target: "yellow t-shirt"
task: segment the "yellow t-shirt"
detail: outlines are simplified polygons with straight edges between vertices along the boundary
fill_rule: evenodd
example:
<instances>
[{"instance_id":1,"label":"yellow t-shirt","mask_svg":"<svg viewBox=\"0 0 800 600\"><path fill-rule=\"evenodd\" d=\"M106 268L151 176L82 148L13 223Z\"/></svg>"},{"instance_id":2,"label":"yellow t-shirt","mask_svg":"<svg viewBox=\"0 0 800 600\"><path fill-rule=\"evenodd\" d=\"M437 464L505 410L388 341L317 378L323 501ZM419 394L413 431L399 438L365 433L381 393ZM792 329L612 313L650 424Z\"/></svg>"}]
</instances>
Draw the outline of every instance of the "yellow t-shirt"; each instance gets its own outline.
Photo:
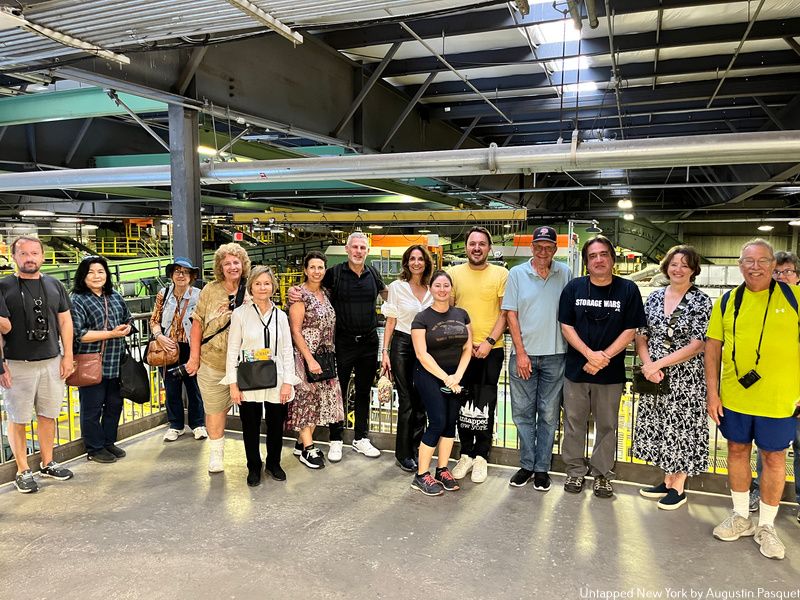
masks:
<instances>
[{"instance_id":1,"label":"yellow t-shirt","mask_svg":"<svg viewBox=\"0 0 800 600\"><path fill-rule=\"evenodd\" d=\"M755 292L745 289L741 308L736 323L736 361L740 377L754 368L762 378L747 389L738 382L731 356L733 347L733 325L735 290L730 293L724 316L721 313L721 299L717 299L713 307L708 329L707 336L723 342L720 396L724 407L744 414L776 418L791 417L800 394L800 345L798 341L798 315L786 299L781 289L777 285L773 291L765 324L759 364L755 368L756 352L770 290ZM800 298L800 286L789 286L796 297Z\"/></svg>"},{"instance_id":2,"label":"yellow t-shirt","mask_svg":"<svg viewBox=\"0 0 800 600\"><path fill-rule=\"evenodd\" d=\"M477 345L484 341L490 334L500 314L502 301L508 276L508 270L498 265L488 264L486 268L482 270L471 269L468 262L451 267L447 271L453 280L455 305L467 311L471 321L473 344ZM494 348L503 348L503 339L500 335Z\"/></svg>"}]
</instances>

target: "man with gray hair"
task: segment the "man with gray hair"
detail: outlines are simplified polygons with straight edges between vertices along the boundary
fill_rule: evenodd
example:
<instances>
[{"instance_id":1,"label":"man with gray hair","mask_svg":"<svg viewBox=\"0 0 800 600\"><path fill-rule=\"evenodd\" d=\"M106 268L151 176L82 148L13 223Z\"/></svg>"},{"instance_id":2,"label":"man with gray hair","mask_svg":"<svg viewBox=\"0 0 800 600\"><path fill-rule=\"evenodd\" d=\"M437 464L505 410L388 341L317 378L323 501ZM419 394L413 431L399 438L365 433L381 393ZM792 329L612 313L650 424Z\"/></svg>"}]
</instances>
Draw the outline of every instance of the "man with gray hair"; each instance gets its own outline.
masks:
<instances>
[{"instance_id":1,"label":"man with gray hair","mask_svg":"<svg viewBox=\"0 0 800 600\"><path fill-rule=\"evenodd\" d=\"M739 259L739 267L745 283L720 297L714 306L708 328L704 359L707 388L707 410L728 442L728 476L733 506L731 515L713 530L714 537L723 541L734 541L744 536L753 536L763 556L783 560L786 550L776 533L774 523L784 486L786 450L795 437L797 400L800 395L800 326L798 320L799 288L772 279L776 262L772 246L761 238L744 244ZM763 462L758 526L748 515L748 493L751 482L750 454L754 441Z\"/></svg>"},{"instance_id":2,"label":"man with gray hair","mask_svg":"<svg viewBox=\"0 0 800 600\"><path fill-rule=\"evenodd\" d=\"M348 236L345 248L348 260L327 269L322 284L330 293L330 300L336 315L335 347L338 376L347 415L347 390L351 375L355 372L355 418L353 450L371 458L380 457L380 450L374 447L368 437L369 422L370 392L378 363L378 352L377 315L375 303L378 295L387 296L386 287L378 271L366 263L369 250L369 240L363 232L355 231ZM329 424L330 442L328 458L331 462L338 462L342 457L344 421ZM301 300L299 292L293 288L289 294L289 303ZM296 445L295 454L302 450Z\"/></svg>"}]
</instances>

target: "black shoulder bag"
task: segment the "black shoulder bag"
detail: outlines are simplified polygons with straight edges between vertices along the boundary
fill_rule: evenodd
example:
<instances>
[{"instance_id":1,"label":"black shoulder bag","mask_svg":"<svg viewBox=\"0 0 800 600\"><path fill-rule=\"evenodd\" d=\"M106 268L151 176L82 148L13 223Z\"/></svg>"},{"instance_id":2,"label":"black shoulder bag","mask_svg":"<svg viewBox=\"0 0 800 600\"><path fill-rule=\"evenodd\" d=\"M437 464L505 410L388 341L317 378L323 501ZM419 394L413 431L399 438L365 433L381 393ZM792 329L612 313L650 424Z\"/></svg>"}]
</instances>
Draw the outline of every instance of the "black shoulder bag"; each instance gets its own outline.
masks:
<instances>
[{"instance_id":1,"label":"black shoulder bag","mask_svg":"<svg viewBox=\"0 0 800 600\"><path fill-rule=\"evenodd\" d=\"M277 387L277 366L274 360L268 359L266 360L246 361L242 360L237 367L237 384L240 390L245 391L251 391L267 389L272 389ZM262 322L264 338L264 348L270 348L270 337L269 328L276 310L273 306L269 319L266 324L263 324L263 320L255 304L252 305ZM276 318L276 351L278 346L278 324Z\"/></svg>"}]
</instances>

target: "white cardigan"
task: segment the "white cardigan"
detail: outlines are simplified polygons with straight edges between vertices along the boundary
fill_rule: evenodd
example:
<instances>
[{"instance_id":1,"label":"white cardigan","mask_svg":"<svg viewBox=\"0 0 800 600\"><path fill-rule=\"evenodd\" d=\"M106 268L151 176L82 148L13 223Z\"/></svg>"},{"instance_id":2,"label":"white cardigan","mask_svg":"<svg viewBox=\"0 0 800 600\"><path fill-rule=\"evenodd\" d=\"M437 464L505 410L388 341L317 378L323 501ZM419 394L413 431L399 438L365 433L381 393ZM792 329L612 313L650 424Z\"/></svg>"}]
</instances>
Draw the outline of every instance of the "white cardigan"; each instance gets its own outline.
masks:
<instances>
[{"instance_id":1,"label":"white cardigan","mask_svg":"<svg viewBox=\"0 0 800 600\"><path fill-rule=\"evenodd\" d=\"M219 384L228 385L237 382L237 367L243 350L256 350L264 348L264 326L269 320L269 313L262 315L255 303L247 302L233 311L228 339L226 367L226 376ZM243 391L243 400L250 402L261 402L280 403L279 392L282 384L287 383L293 386L299 384L300 380L296 375L292 340L287 315L281 310L273 306L274 313L269 328L270 343L272 348L272 360L276 362L278 383L275 388L262 390ZM292 389L290 400L294 398L294 389Z\"/></svg>"}]
</instances>

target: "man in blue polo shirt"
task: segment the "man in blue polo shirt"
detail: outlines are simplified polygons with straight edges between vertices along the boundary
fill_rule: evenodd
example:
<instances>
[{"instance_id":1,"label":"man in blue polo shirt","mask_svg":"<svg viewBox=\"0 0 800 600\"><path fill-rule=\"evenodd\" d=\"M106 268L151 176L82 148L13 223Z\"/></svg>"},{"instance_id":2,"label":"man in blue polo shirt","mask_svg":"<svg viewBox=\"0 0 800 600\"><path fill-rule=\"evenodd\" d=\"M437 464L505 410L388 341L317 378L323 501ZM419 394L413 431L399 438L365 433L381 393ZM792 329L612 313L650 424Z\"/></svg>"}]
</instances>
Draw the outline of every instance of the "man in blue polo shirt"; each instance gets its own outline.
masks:
<instances>
[{"instance_id":1,"label":"man in blue polo shirt","mask_svg":"<svg viewBox=\"0 0 800 600\"><path fill-rule=\"evenodd\" d=\"M534 231L531 247L533 258L510 269L502 306L506 314L513 345L509 366L512 416L520 442L520 468L510 481L510 486L523 487L532 477L535 490L546 491L551 487L549 473L555 434L558 424L565 365L566 344L557 318L560 294L572 277L570 269L564 264L554 260L557 247L557 233L552 227L542 226Z\"/></svg>"}]
</instances>

